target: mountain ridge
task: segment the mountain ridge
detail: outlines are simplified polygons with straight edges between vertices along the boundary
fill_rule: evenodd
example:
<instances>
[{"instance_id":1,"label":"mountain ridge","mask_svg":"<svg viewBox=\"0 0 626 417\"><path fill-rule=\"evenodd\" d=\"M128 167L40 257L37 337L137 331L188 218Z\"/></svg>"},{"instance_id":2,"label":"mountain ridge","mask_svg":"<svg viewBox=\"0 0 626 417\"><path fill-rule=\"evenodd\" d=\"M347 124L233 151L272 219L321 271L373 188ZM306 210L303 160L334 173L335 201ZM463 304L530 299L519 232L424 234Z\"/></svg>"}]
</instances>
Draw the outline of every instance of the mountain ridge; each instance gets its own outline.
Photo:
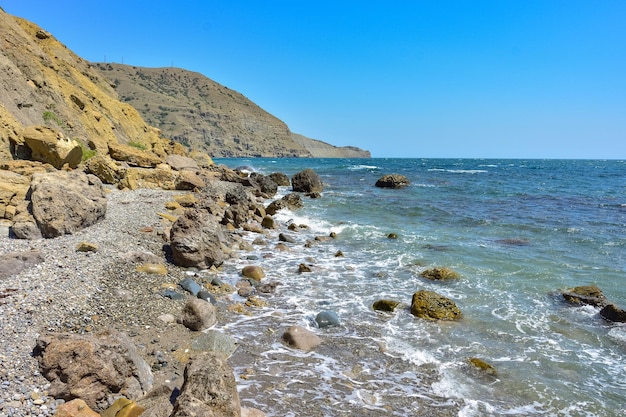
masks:
<instances>
[{"instance_id":1,"label":"mountain ridge","mask_svg":"<svg viewBox=\"0 0 626 417\"><path fill-rule=\"evenodd\" d=\"M340 147L292 133L284 122L264 110L242 94L216 82L200 73L173 67L152 68L114 63L93 63L103 76L108 78L117 91L121 100L134 106L148 123L157 127L167 136L185 145L204 151L215 157L343 157L370 158L370 152L354 147Z\"/></svg>"}]
</instances>

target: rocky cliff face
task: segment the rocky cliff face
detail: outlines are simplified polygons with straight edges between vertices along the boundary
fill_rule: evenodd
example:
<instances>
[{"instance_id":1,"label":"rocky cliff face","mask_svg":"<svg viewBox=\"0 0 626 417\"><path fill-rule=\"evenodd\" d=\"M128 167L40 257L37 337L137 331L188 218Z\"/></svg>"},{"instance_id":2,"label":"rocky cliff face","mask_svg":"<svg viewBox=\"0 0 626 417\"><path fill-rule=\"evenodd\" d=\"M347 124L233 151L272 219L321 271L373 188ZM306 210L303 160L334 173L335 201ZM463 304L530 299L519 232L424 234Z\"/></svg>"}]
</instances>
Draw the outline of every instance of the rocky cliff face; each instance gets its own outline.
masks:
<instances>
[{"instance_id":1,"label":"rocky cliff face","mask_svg":"<svg viewBox=\"0 0 626 417\"><path fill-rule=\"evenodd\" d=\"M28 149L22 147L21 132L23 128L34 125L45 125L63 133L65 137L76 139L97 152L108 153L108 143L121 143L138 142L147 147L156 146L161 139L158 130L149 126L132 106L120 102L115 91L90 63L78 57L46 31L34 24L0 11L0 159L12 159L16 157L29 157L19 153Z\"/></svg>"}]
</instances>

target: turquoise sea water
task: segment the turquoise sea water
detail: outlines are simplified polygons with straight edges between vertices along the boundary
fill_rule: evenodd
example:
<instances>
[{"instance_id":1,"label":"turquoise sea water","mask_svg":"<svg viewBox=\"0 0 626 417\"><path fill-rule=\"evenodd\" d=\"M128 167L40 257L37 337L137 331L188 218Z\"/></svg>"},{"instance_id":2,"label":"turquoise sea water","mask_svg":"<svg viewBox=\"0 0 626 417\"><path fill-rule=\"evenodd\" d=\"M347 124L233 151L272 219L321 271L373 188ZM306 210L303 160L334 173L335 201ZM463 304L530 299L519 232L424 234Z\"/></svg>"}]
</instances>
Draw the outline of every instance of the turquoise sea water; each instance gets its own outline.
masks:
<instances>
[{"instance_id":1,"label":"turquoise sea water","mask_svg":"<svg viewBox=\"0 0 626 417\"><path fill-rule=\"evenodd\" d=\"M358 369L361 379L347 371L351 365L329 355L311 354L326 402L349 404L364 415L438 415L434 410L446 410L462 416L509 415L605 416L626 415L626 325L605 322L594 307L573 307L562 302L557 290L596 283L610 301L626 309L626 161L565 160L397 159L220 159L215 161L233 167L247 164L260 173L283 172L290 176L306 168L314 168L326 185L321 199L305 199L305 207L295 212L282 212L276 216L283 223L307 224L311 228L296 237L301 240L335 231L338 237L331 242L269 258L259 248L258 261L270 272L268 279L282 281L273 303L289 305L284 314L285 323L305 325L327 337L346 337L381 342L386 355L408 365L395 371L380 364ZM412 294L419 289L433 290L454 300L464 315L458 323L433 323L414 318L405 308L384 318L370 308L375 300L388 297L409 304ZM431 282L419 277L420 271L436 266L453 268L462 278L452 283ZM316 329L311 318L323 309L335 310L342 322L341 330ZM377 178L390 173L402 174L412 182L408 188L393 190L374 188ZM497 377L480 377L467 370L468 357L478 357L495 366ZM416 369L430 369L436 376L425 385L408 383ZM284 366L281 375L306 379L307 370ZM268 359L290 354L278 343L262 357ZM258 317L238 324L244 332L262 328ZM305 260L314 266L311 274L293 274L294 268ZM314 415L341 415L329 408ZM353 388L339 389L331 381L343 380L340 385ZM287 411L269 411L268 415L288 415ZM254 389L253 377L242 389ZM397 233L398 239L387 239L388 233ZM288 395L289 383L279 395ZM345 257L333 256L340 249ZM415 404L404 401L415 397Z\"/></svg>"}]
</instances>

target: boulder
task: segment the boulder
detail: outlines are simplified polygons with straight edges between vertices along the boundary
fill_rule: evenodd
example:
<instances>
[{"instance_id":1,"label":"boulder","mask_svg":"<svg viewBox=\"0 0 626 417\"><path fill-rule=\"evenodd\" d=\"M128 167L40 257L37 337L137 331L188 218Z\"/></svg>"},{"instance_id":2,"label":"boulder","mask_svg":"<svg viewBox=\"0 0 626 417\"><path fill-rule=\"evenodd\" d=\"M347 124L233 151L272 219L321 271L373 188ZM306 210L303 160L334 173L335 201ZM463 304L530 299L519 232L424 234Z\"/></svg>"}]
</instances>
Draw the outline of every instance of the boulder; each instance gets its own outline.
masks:
<instances>
[{"instance_id":1,"label":"boulder","mask_svg":"<svg viewBox=\"0 0 626 417\"><path fill-rule=\"evenodd\" d=\"M81 399L75 399L68 402L59 405L56 410L54 417L100 417L100 414L93 410Z\"/></svg>"},{"instance_id":2,"label":"boulder","mask_svg":"<svg viewBox=\"0 0 626 417\"><path fill-rule=\"evenodd\" d=\"M323 184L320 177L314 170L310 169L306 169L296 174L291 177L292 190L295 192L305 192L303 193L322 192L323 190Z\"/></svg>"},{"instance_id":3,"label":"boulder","mask_svg":"<svg viewBox=\"0 0 626 417\"><path fill-rule=\"evenodd\" d=\"M269 175L270 178L279 186L290 186L290 182L289 177L285 174L280 172L276 172Z\"/></svg>"},{"instance_id":4,"label":"boulder","mask_svg":"<svg viewBox=\"0 0 626 417\"><path fill-rule=\"evenodd\" d=\"M372 308L377 311L394 312L397 307L400 303L400 302L392 300L381 299L374 302Z\"/></svg>"},{"instance_id":5,"label":"boulder","mask_svg":"<svg viewBox=\"0 0 626 417\"><path fill-rule=\"evenodd\" d=\"M263 217L261 224L262 227L266 229L275 229L276 227L276 223L273 217L269 215L265 215L267 216Z\"/></svg>"},{"instance_id":6,"label":"boulder","mask_svg":"<svg viewBox=\"0 0 626 417\"><path fill-rule=\"evenodd\" d=\"M52 334L40 336L33 351L33 355L38 361L42 375L50 382L49 394L55 398L59 398L69 401L76 398L84 400L89 407L97 411L105 410L114 402L113 397L123 392L128 399L139 399L152 388L153 378L149 367L137 352L130 339L125 334L110 331L91 336L86 336L68 333Z\"/></svg>"},{"instance_id":7,"label":"boulder","mask_svg":"<svg viewBox=\"0 0 626 417\"><path fill-rule=\"evenodd\" d=\"M592 285L587 285L585 286L580 286L568 289L562 292L563 298L569 303L577 305L590 305L600 307L607 305L608 301L599 287Z\"/></svg>"},{"instance_id":8,"label":"boulder","mask_svg":"<svg viewBox=\"0 0 626 417\"><path fill-rule=\"evenodd\" d=\"M233 372L223 355L213 352L204 352L192 358L185 368L184 379L180 394L176 400L171 417L189 417L193 416L220 417L237 417L241 415L241 410L237 388Z\"/></svg>"},{"instance_id":9,"label":"boulder","mask_svg":"<svg viewBox=\"0 0 626 417\"><path fill-rule=\"evenodd\" d=\"M147 168L152 168L164 162L164 160L153 153L133 146L112 142L108 144L109 154L114 160L126 162L128 165Z\"/></svg>"},{"instance_id":10,"label":"boulder","mask_svg":"<svg viewBox=\"0 0 626 417\"><path fill-rule=\"evenodd\" d=\"M171 168L177 171L181 171L187 169L196 170L200 169L198 162L192 158L180 155L172 154L166 156L165 161Z\"/></svg>"},{"instance_id":11,"label":"boulder","mask_svg":"<svg viewBox=\"0 0 626 417\"><path fill-rule=\"evenodd\" d=\"M482 372L485 374L492 376L496 376L497 372L495 368L490 364L479 358L473 357L468 359L468 362L473 368Z\"/></svg>"},{"instance_id":12,"label":"boulder","mask_svg":"<svg viewBox=\"0 0 626 417\"><path fill-rule=\"evenodd\" d=\"M626 310L622 309L614 304L610 303L601 309L600 314L605 320L613 322L626 323Z\"/></svg>"},{"instance_id":13,"label":"boulder","mask_svg":"<svg viewBox=\"0 0 626 417\"><path fill-rule=\"evenodd\" d=\"M181 323L186 327L193 331L201 331L209 328L217 323L216 310L215 306L211 303L198 298L190 298L183 308L182 312Z\"/></svg>"},{"instance_id":14,"label":"boulder","mask_svg":"<svg viewBox=\"0 0 626 417\"><path fill-rule=\"evenodd\" d=\"M40 251L35 250L30 251L16 252L12 252L0 255L0 281L11 276L19 274L22 271L43 262L44 259Z\"/></svg>"},{"instance_id":15,"label":"boulder","mask_svg":"<svg viewBox=\"0 0 626 417\"><path fill-rule=\"evenodd\" d=\"M107 200L102 183L97 177L79 172L60 172L33 175L29 193L32 206L32 214L43 237L48 238L57 237L66 234L72 234L81 229L94 224L105 217L107 205Z\"/></svg>"},{"instance_id":16,"label":"boulder","mask_svg":"<svg viewBox=\"0 0 626 417\"><path fill-rule=\"evenodd\" d=\"M175 264L184 267L197 267L203 269L221 265L225 259L225 255L222 249L222 244L225 240L220 226L212 215L205 211L200 209L187 209L184 214L176 220L172 226L170 233L170 245L172 252L172 257Z\"/></svg>"},{"instance_id":17,"label":"boulder","mask_svg":"<svg viewBox=\"0 0 626 417\"><path fill-rule=\"evenodd\" d=\"M107 155L108 156L96 155L85 162L85 172L97 176L103 183L110 184L118 184L121 179L126 175L126 169L122 167Z\"/></svg>"},{"instance_id":18,"label":"boulder","mask_svg":"<svg viewBox=\"0 0 626 417\"><path fill-rule=\"evenodd\" d=\"M248 179L248 185L258 190L258 194L267 197L272 197L277 193L278 185L271 177L258 173L251 173Z\"/></svg>"},{"instance_id":19,"label":"boulder","mask_svg":"<svg viewBox=\"0 0 626 417\"><path fill-rule=\"evenodd\" d=\"M179 190L192 190L205 188L206 184L203 178L198 170L185 169L180 171L176 181L175 189Z\"/></svg>"},{"instance_id":20,"label":"boulder","mask_svg":"<svg viewBox=\"0 0 626 417\"><path fill-rule=\"evenodd\" d=\"M218 352L229 358L237 348L237 343L234 338L222 332L215 330L209 330L202 333L192 341L192 349L199 352L208 351Z\"/></svg>"},{"instance_id":21,"label":"boulder","mask_svg":"<svg viewBox=\"0 0 626 417\"><path fill-rule=\"evenodd\" d=\"M410 184L409 180L405 176L398 174L388 174L380 178L376 181L375 186L381 188L388 188L395 189L404 187Z\"/></svg>"},{"instance_id":22,"label":"boulder","mask_svg":"<svg viewBox=\"0 0 626 417\"><path fill-rule=\"evenodd\" d=\"M264 278L265 274L263 270L260 266L250 265L246 266L242 269L242 275L247 278L250 278L256 281L261 281L262 278Z\"/></svg>"},{"instance_id":23,"label":"boulder","mask_svg":"<svg viewBox=\"0 0 626 417\"><path fill-rule=\"evenodd\" d=\"M455 320L461 317L461 312L453 301L443 296L432 291L425 290L421 290L413 294L411 306L411 312L414 316L430 320Z\"/></svg>"},{"instance_id":24,"label":"boulder","mask_svg":"<svg viewBox=\"0 0 626 417\"><path fill-rule=\"evenodd\" d=\"M294 210L303 207L303 203L301 198L299 194L293 193L289 193L278 200L273 201L266 209L266 213L269 215L275 215L279 210L284 209Z\"/></svg>"},{"instance_id":25,"label":"boulder","mask_svg":"<svg viewBox=\"0 0 626 417\"><path fill-rule=\"evenodd\" d=\"M74 140L64 137L62 133L50 128L43 126L31 126L24 129L22 133L26 146L31 150L31 159L50 164L59 170L66 164L71 168L76 168L80 163L82 159L82 149L79 143Z\"/></svg>"},{"instance_id":26,"label":"boulder","mask_svg":"<svg viewBox=\"0 0 626 417\"><path fill-rule=\"evenodd\" d=\"M338 315L333 311L327 310L321 312L317 314L315 320L319 328L323 328L327 327L338 326L340 325L340 321Z\"/></svg>"},{"instance_id":27,"label":"boulder","mask_svg":"<svg viewBox=\"0 0 626 417\"><path fill-rule=\"evenodd\" d=\"M432 280L440 281L444 280L459 279L459 274L455 271L449 268L443 267L441 268L434 268L426 270L420 273L420 276Z\"/></svg>"},{"instance_id":28,"label":"boulder","mask_svg":"<svg viewBox=\"0 0 626 417\"><path fill-rule=\"evenodd\" d=\"M291 326L282 334L282 340L289 346L293 348L305 351L309 351L321 344L322 340L312 332L300 326Z\"/></svg>"}]
</instances>

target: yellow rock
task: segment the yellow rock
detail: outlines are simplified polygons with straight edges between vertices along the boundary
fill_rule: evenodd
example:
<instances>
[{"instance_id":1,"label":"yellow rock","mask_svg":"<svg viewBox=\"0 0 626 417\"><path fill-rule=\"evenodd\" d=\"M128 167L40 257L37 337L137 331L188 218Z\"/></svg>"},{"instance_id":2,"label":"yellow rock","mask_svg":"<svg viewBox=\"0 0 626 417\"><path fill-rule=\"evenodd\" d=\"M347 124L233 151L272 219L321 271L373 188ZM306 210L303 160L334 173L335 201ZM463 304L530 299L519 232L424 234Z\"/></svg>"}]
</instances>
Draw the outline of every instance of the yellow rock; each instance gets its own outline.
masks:
<instances>
[{"instance_id":1,"label":"yellow rock","mask_svg":"<svg viewBox=\"0 0 626 417\"><path fill-rule=\"evenodd\" d=\"M136 269L137 272L142 272L150 274L166 275L167 274L167 270L166 266L162 264L144 263L144 264L137 266Z\"/></svg>"},{"instance_id":2,"label":"yellow rock","mask_svg":"<svg viewBox=\"0 0 626 417\"><path fill-rule=\"evenodd\" d=\"M80 399L75 399L58 406L54 417L99 417L100 415L96 412L88 407L84 401Z\"/></svg>"},{"instance_id":3,"label":"yellow rock","mask_svg":"<svg viewBox=\"0 0 626 417\"><path fill-rule=\"evenodd\" d=\"M165 213L160 213L160 212L156 214L167 220L173 222L174 222L179 218L176 216Z\"/></svg>"},{"instance_id":4,"label":"yellow rock","mask_svg":"<svg viewBox=\"0 0 626 417\"><path fill-rule=\"evenodd\" d=\"M186 194L182 195L174 196L174 200L179 204L184 207L190 207L196 204L198 202L197 201L196 197L192 194Z\"/></svg>"},{"instance_id":5,"label":"yellow rock","mask_svg":"<svg viewBox=\"0 0 626 417\"><path fill-rule=\"evenodd\" d=\"M101 414L102 417L136 417L142 414L146 410L133 401L125 398L120 398L113 403L110 407Z\"/></svg>"},{"instance_id":6,"label":"yellow rock","mask_svg":"<svg viewBox=\"0 0 626 417\"><path fill-rule=\"evenodd\" d=\"M99 248L97 244L89 242L84 241L79 243L76 247L76 251L81 252L97 252Z\"/></svg>"}]
</instances>

